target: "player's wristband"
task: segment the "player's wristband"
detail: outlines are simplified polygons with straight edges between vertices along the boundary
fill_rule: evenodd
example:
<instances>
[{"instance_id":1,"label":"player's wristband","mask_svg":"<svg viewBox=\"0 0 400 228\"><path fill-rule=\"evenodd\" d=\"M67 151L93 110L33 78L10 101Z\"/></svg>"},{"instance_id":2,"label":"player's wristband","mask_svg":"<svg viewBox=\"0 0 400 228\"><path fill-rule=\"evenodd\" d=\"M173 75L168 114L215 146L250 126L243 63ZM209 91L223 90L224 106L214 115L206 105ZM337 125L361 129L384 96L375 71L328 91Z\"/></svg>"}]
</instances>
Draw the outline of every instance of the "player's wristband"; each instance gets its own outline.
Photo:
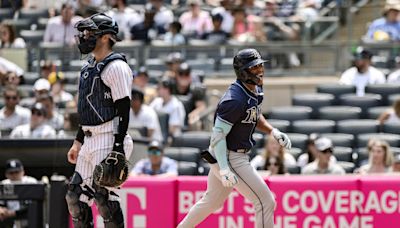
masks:
<instances>
[{"instance_id":1,"label":"player's wristband","mask_svg":"<svg viewBox=\"0 0 400 228\"><path fill-rule=\"evenodd\" d=\"M83 144L84 140L84 135L85 137L83 130L81 126L80 126L77 133L75 140L76 140L82 144Z\"/></svg>"}]
</instances>

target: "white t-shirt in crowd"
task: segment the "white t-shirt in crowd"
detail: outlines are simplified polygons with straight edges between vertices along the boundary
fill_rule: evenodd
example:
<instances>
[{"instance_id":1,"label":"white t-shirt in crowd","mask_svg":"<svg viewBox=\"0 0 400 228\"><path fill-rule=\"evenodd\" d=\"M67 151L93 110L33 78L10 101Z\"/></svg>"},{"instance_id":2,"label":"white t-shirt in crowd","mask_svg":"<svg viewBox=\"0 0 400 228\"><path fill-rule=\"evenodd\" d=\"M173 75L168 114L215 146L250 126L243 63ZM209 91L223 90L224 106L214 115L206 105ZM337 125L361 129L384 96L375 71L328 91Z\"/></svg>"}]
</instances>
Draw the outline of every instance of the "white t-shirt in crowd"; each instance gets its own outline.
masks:
<instances>
[{"instance_id":1,"label":"white t-shirt in crowd","mask_svg":"<svg viewBox=\"0 0 400 228\"><path fill-rule=\"evenodd\" d=\"M135 114L131 108L130 115L129 124L129 128L140 128L145 127L148 129L153 130L152 140L156 140L160 142L164 141L163 140L163 137L161 132L161 128L159 122L158 117L156 113L153 108L152 108L147 105L143 104L141 108L137 114L135 116Z\"/></svg>"},{"instance_id":2,"label":"white t-shirt in crowd","mask_svg":"<svg viewBox=\"0 0 400 228\"><path fill-rule=\"evenodd\" d=\"M373 66L369 66L368 70L364 73L360 73L358 72L356 67L352 67L348 69L341 75L340 82L341 84L350 85L354 85L356 88L356 94L359 96L364 96L365 92L365 87L370 84L382 84L386 82L386 79L384 74Z\"/></svg>"},{"instance_id":3,"label":"white t-shirt in crowd","mask_svg":"<svg viewBox=\"0 0 400 228\"><path fill-rule=\"evenodd\" d=\"M29 109L16 105L15 110L13 114L7 117L6 117L4 113L6 108L4 106L0 111L0 130L3 130L12 129L20 125L27 124L30 122L31 112Z\"/></svg>"},{"instance_id":4,"label":"white t-shirt in crowd","mask_svg":"<svg viewBox=\"0 0 400 228\"><path fill-rule=\"evenodd\" d=\"M252 159L251 162L250 162L253 167L257 169L258 168L263 168L265 164L266 161L264 156L262 155L258 155ZM296 165L296 161L294 157L290 154L288 153L284 153L284 166L287 167L295 166Z\"/></svg>"},{"instance_id":5,"label":"white t-shirt in crowd","mask_svg":"<svg viewBox=\"0 0 400 228\"><path fill-rule=\"evenodd\" d=\"M124 37L124 40L129 40L131 39L131 35L130 30L133 26L143 21L141 17L134 9L127 7L126 6L123 12L122 12L115 9L108 11L106 14L114 19L117 23L119 27L119 30L123 33Z\"/></svg>"},{"instance_id":6,"label":"white t-shirt in crowd","mask_svg":"<svg viewBox=\"0 0 400 228\"><path fill-rule=\"evenodd\" d=\"M151 104L150 105L155 111L159 111L164 112L169 114L169 126L178 126L183 127L186 113L183 105L181 101L180 101L174 96L172 96L169 102L164 104L163 105L164 100L160 97L155 98Z\"/></svg>"},{"instance_id":7,"label":"white t-shirt in crowd","mask_svg":"<svg viewBox=\"0 0 400 228\"><path fill-rule=\"evenodd\" d=\"M395 71L390 74L389 75L387 81L387 83L400 83L400 69L399 69Z\"/></svg>"},{"instance_id":8,"label":"white t-shirt in crowd","mask_svg":"<svg viewBox=\"0 0 400 228\"><path fill-rule=\"evenodd\" d=\"M301 154L298 158L297 162L297 166L301 167L302 168L308 164L308 161L309 157L307 153L305 153ZM336 163L337 161L337 159L333 156L331 156L330 159L330 163Z\"/></svg>"},{"instance_id":9,"label":"white t-shirt in crowd","mask_svg":"<svg viewBox=\"0 0 400 228\"><path fill-rule=\"evenodd\" d=\"M50 125L43 124L39 126L32 130L30 124L26 124L18 126L10 133L10 138L55 138L56 136L56 132L53 127L49 126Z\"/></svg>"}]
</instances>

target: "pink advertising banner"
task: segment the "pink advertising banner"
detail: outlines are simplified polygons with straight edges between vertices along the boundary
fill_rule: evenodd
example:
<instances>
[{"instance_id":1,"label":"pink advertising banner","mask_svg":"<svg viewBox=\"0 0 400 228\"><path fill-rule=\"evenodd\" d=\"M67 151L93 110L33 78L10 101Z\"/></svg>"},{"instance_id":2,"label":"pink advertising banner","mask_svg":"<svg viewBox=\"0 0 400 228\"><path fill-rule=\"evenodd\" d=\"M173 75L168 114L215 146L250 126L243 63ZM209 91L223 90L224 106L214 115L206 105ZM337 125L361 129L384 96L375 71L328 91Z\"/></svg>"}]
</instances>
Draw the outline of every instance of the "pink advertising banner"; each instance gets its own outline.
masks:
<instances>
[{"instance_id":1,"label":"pink advertising banner","mask_svg":"<svg viewBox=\"0 0 400 228\"><path fill-rule=\"evenodd\" d=\"M264 178L276 197L277 204L275 215L275 228L361 228L400 227L400 176L281 176ZM119 193L125 217L126 228L174 228L183 218L194 204L202 197L207 187L207 177L186 176L175 178L132 178L125 184ZM254 227L254 209L251 203L245 199L237 192L233 191L227 199L224 205L201 223L197 228L243 228ZM96 227L102 227L101 216L94 210Z\"/></svg>"},{"instance_id":2,"label":"pink advertising banner","mask_svg":"<svg viewBox=\"0 0 400 228\"><path fill-rule=\"evenodd\" d=\"M175 211L177 199L176 198L176 179L173 178L142 177L128 180L118 192L121 199L121 207L123 211L125 220L125 227L128 228L165 227L174 227L176 223L176 215ZM99 215L94 203L92 207L93 211L93 215L95 222L95 227L103 227L102 217Z\"/></svg>"}]
</instances>

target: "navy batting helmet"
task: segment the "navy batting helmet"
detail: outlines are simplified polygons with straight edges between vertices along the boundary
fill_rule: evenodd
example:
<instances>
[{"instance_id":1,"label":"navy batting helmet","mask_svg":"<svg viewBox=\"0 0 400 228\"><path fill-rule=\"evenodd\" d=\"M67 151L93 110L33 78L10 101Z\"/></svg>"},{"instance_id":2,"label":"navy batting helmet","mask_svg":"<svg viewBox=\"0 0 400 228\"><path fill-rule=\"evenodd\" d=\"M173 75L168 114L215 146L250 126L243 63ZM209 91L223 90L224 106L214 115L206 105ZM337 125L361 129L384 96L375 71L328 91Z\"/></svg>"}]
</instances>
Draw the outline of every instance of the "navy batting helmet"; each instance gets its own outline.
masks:
<instances>
[{"instance_id":1,"label":"navy batting helmet","mask_svg":"<svg viewBox=\"0 0 400 228\"><path fill-rule=\"evenodd\" d=\"M90 31L94 31L96 35L112 34L116 36L118 34L119 30L119 29L118 25L114 19L110 17L103 13L98 13L93 15L86 19L79 21L75 26L78 30L79 31L89 30Z\"/></svg>"},{"instance_id":2,"label":"navy batting helmet","mask_svg":"<svg viewBox=\"0 0 400 228\"><path fill-rule=\"evenodd\" d=\"M257 76L249 72L248 69L257 65L262 64L267 61L262 59L262 58L259 52L255 49L243 49L238 52L234 57L233 61L233 65L235 73L238 79L246 83L258 85L256 84L259 84L260 80Z\"/></svg>"}]
</instances>

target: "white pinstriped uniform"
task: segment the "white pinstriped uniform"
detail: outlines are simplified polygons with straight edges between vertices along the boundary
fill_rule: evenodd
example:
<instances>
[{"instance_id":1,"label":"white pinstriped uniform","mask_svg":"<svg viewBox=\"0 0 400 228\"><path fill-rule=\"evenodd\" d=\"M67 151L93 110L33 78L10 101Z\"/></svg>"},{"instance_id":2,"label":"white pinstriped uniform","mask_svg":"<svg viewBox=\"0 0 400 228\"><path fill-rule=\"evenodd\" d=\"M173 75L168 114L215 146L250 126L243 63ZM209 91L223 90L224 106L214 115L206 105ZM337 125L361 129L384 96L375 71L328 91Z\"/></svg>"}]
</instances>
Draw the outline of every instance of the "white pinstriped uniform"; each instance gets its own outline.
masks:
<instances>
[{"instance_id":1,"label":"white pinstriped uniform","mask_svg":"<svg viewBox=\"0 0 400 228\"><path fill-rule=\"evenodd\" d=\"M83 131L91 131L93 136L89 137L85 136L84 142L78 155L75 171L79 173L84 181L83 185L92 186L92 177L95 166L101 162L112 150L114 142L114 124L112 120L100 125L94 126L82 126ZM111 90L112 98L114 102L127 96L131 99L132 72L127 63L121 60L114 60L107 65L101 73L101 77L103 81ZM127 160L130 157L133 149L133 143L131 137L127 134L124 140L124 149ZM89 202L87 196L82 194L79 199L83 202ZM112 195L110 195L110 200L118 200ZM110 188L108 189L114 191L115 189Z\"/></svg>"}]
</instances>

